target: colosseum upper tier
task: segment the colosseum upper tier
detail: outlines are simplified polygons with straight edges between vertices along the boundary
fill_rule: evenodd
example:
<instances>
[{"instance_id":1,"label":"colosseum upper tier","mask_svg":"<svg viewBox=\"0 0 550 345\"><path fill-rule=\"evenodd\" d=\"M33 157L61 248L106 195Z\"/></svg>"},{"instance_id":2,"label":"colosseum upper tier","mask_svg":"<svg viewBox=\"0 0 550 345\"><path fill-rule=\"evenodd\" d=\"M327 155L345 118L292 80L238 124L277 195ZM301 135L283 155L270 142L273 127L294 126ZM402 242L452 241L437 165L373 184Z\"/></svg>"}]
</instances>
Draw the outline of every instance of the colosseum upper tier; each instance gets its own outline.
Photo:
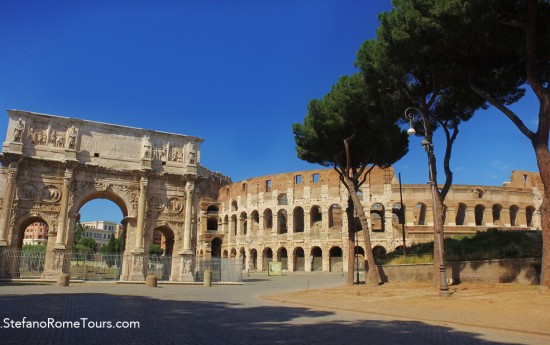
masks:
<instances>
[{"instance_id":1,"label":"colosseum upper tier","mask_svg":"<svg viewBox=\"0 0 550 345\"><path fill-rule=\"evenodd\" d=\"M265 271L270 261L281 261L284 269L290 271L346 271L348 257L347 224L346 210L348 198L348 192L334 169L321 169L286 173L252 178L221 187L217 200L205 198L200 200L198 219L198 238L196 250L199 257L241 257L247 268ZM467 235L490 228L513 230L540 230L540 216L538 212L541 201L542 183L538 174L524 171L512 171L511 181L499 186L454 185L445 199L445 236ZM409 245L433 240L433 213L431 192L428 184L406 184L401 186L392 168L372 170L360 190L359 195L369 219L369 230L374 251L391 251L403 245L404 240ZM361 239L356 245L356 250L361 256L364 252L364 244ZM357 237L363 239L362 229Z\"/></svg>"}]
</instances>

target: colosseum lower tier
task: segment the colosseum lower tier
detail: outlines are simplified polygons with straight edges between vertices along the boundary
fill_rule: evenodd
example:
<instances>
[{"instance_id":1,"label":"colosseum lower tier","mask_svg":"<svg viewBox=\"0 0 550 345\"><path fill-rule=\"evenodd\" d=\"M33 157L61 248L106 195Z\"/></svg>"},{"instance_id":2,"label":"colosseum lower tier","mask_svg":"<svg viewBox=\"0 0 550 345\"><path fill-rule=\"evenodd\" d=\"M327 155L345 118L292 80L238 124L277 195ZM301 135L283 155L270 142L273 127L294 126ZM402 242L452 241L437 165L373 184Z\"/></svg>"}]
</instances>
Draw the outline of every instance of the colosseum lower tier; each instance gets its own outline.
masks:
<instances>
[{"instance_id":1,"label":"colosseum lower tier","mask_svg":"<svg viewBox=\"0 0 550 345\"><path fill-rule=\"evenodd\" d=\"M198 227L196 253L199 258L220 257L240 257L249 270L266 271L270 261L280 261L285 271L346 271L348 258L347 223L346 211L348 194L334 169L321 169L286 173L252 178L221 187L217 199L201 198L197 217ZM449 237L472 234L492 228L520 231L540 229L539 207L541 202L542 183L538 174L524 171L513 171L510 181L498 186L455 185L451 188L445 201L445 236ZM400 186L392 168L372 170L358 192L364 208L369 217L369 230L374 251L385 252L393 251L403 245L404 238L407 245L433 240L433 213L431 192L428 184L409 184ZM359 230L355 249L361 257L364 253L363 230Z\"/></svg>"}]
</instances>

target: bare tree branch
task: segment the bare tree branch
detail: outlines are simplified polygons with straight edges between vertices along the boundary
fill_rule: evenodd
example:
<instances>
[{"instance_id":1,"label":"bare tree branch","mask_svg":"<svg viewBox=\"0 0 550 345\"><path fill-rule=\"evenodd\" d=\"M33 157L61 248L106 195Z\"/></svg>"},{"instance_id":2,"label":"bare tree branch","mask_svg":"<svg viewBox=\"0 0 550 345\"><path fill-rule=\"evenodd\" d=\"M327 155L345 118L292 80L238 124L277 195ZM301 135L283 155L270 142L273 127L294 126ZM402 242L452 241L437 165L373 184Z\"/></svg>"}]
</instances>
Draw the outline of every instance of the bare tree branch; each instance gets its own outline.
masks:
<instances>
[{"instance_id":1,"label":"bare tree branch","mask_svg":"<svg viewBox=\"0 0 550 345\"><path fill-rule=\"evenodd\" d=\"M526 127L522 120L510 109L503 104L492 97L491 95L480 88L472 82L470 77L470 87L473 91L492 105L498 109L508 117L524 135L532 141L535 140L535 134L530 129Z\"/></svg>"}]
</instances>

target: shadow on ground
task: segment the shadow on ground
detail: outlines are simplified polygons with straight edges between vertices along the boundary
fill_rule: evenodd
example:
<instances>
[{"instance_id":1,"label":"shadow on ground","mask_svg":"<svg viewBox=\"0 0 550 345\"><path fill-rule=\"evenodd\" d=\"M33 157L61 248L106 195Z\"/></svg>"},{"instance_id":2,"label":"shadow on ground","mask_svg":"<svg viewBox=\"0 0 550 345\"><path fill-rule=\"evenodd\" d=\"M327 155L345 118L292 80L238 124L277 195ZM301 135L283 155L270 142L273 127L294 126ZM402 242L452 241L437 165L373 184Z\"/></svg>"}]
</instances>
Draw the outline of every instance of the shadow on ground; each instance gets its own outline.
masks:
<instances>
[{"instance_id":1,"label":"shadow on ground","mask_svg":"<svg viewBox=\"0 0 550 345\"><path fill-rule=\"evenodd\" d=\"M243 281L243 283L262 282L267 281L269 281L269 279L265 279L249 278L244 278Z\"/></svg>"},{"instance_id":2,"label":"shadow on ground","mask_svg":"<svg viewBox=\"0 0 550 345\"><path fill-rule=\"evenodd\" d=\"M36 285L34 286L42 285L46 285L51 286L52 284L52 282L23 282L11 281L9 282L0 282L0 288L4 286L31 286Z\"/></svg>"},{"instance_id":3,"label":"shadow on ground","mask_svg":"<svg viewBox=\"0 0 550 345\"><path fill-rule=\"evenodd\" d=\"M478 334L456 331L450 328L430 325L421 322L399 321L345 321L335 320L335 313L296 307L272 306L248 307L229 303L161 300L147 297L93 293L72 294L10 295L0 296L0 343L5 344L145 344L350 344L358 343L399 344L443 344L448 343L495 344L481 339ZM81 317L93 321L140 321L140 329L99 329L95 328L63 329L6 329L5 318L18 321L24 318L34 321L45 321L49 318L59 321L81 321Z\"/></svg>"}]
</instances>

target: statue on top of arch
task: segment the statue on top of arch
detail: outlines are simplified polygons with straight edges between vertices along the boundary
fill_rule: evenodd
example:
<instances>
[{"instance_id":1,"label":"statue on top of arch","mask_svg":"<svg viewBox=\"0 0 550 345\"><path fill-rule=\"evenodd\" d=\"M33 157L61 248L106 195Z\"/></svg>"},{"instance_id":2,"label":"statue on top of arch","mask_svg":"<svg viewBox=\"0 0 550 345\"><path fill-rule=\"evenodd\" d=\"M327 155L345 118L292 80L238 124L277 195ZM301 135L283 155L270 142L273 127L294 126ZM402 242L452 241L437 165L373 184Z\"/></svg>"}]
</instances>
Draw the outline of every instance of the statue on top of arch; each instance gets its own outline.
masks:
<instances>
[{"instance_id":1,"label":"statue on top of arch","mask_svg":"<svg viewBox=\"0 0 550 345\"><path fill-rule=\"evenodd\" d=\"M142 159L151 159L152 157L152 145L150 139L151 138L147 135L144 135L142 142Z\"/></svg>"},{"instance_id":2,"label":"statue on top of arch","mask_svg":"<svg viewBox=\"0 0 550 345\"><path fill-rule=\"evenodd\" d=\"M24 129L25 129L25 125L20 117L14 129L13 140L15 142L21 142Z\"/></svg>"},{"instance_id":3,"label":"statue on top of arch","mask_svg":"<svg viewBox=\"0 0 550 345\"><path fill-rule=\"evenodd\" d=\"M67 133L67 148L72 150L76 149L76 143L78 132L74 125L70 125L72 126L68 128Z\"/></svg>"}]
</instances>

